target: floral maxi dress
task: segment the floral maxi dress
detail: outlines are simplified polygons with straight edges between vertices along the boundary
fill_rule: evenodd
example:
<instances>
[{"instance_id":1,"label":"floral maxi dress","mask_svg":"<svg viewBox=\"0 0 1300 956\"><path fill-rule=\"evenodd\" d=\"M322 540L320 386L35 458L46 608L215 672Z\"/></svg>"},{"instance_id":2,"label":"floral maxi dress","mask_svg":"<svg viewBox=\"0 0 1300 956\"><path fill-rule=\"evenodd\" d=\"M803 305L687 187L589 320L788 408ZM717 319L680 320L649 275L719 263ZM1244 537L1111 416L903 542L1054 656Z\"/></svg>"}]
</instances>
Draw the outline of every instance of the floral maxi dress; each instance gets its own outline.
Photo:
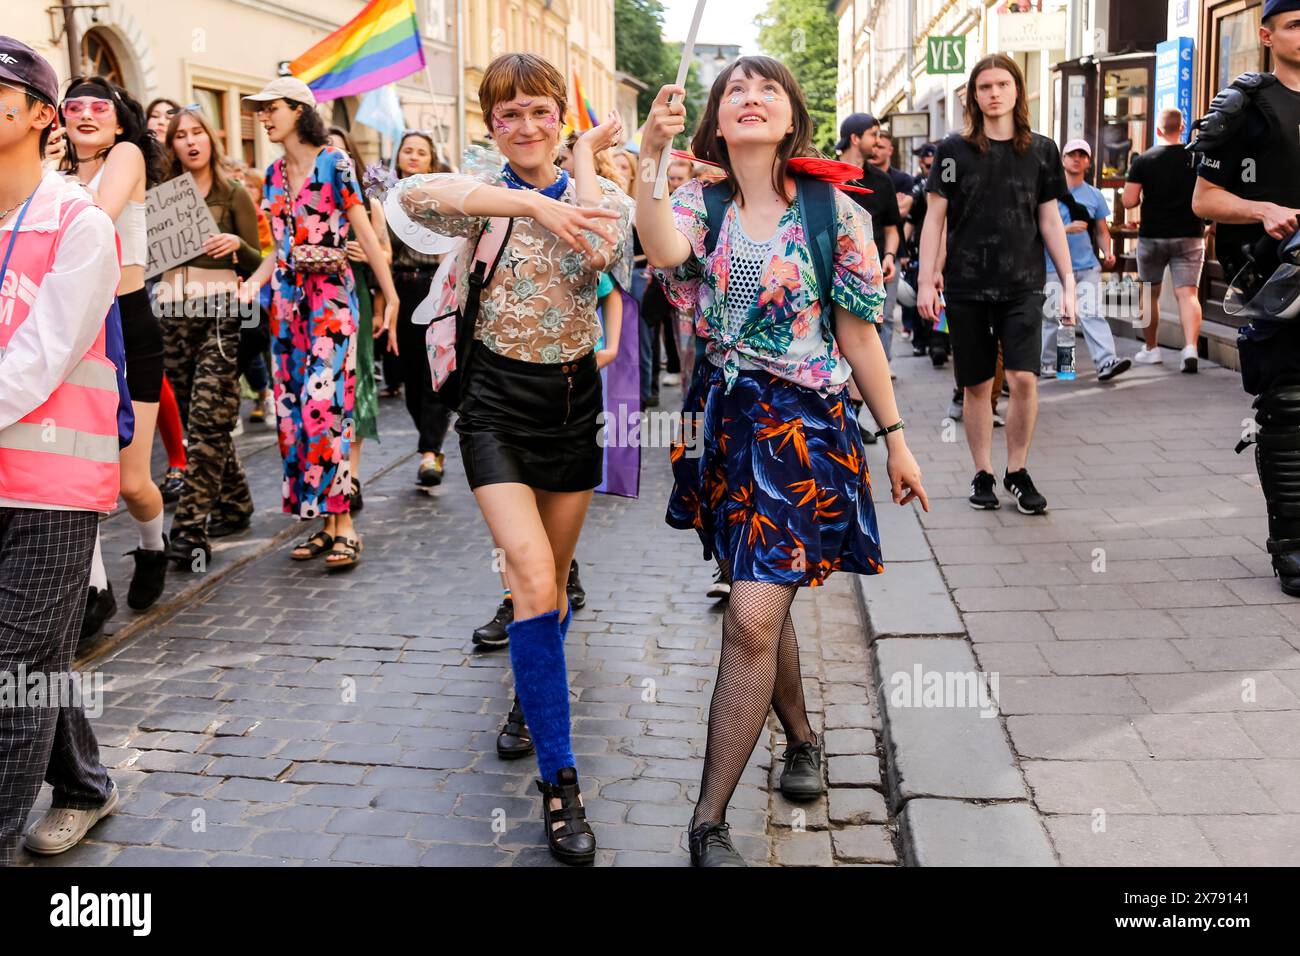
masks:
<instances>
[{"instance_id":1,"label":"floral maxi dress","mask_svg":"<svg viewBox=\"0 0 1300 956\"><path fill-rule=\"evenodd\" d=\"M282 509L303 519L348 512L351 487L349 452L354 428L355 374L358 303L354 277L350 265L338 274L302 273L293 269L292 245L344 246L351 230L344 212L363 201L349 158L336 148L324 147L296 197L289 197L283 158L268 168L262 205L272 228L277 263L272 277L271 344L279 444L283 460Z\"/></svg>"}]
</instances>

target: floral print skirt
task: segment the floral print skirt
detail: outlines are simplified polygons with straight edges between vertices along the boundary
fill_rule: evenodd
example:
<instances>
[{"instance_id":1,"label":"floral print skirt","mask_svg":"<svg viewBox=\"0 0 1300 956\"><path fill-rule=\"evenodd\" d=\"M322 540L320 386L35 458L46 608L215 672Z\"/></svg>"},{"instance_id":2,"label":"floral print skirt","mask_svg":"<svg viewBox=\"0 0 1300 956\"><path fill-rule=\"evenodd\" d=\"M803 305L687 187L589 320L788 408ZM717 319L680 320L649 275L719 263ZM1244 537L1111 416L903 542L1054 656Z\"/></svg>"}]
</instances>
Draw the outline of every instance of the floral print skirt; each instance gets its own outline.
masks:
<instances>
[{"instance_id":1,"label":"floral print skirt","mask_svg":"<svg viewBox=\"0 0 1300 956\"><path fill-rule=\"evenodd\" d=\"M777 584L819 586L834 570L870 574L883 572L879 535L862 441L851 408L842 393L825 398L814 391L763 371L741 370L730 393L725 393L723 370L704 360L695 370L683 409L683 440L672 445L671 456L675 481L666 516L669 526L695 530L701 539L705 560L717 556L729 563L732 581L751 580Z\"/></svg>"}]
</instances>

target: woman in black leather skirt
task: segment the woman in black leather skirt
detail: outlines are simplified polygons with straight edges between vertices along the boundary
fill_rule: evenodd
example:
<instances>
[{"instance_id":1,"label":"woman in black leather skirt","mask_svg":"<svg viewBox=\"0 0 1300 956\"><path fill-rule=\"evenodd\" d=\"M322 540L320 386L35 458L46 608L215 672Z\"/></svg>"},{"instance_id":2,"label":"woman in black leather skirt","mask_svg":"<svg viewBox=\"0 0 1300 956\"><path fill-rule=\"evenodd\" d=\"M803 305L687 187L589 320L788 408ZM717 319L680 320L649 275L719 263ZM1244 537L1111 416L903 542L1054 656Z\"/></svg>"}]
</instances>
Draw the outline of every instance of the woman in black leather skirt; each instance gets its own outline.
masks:
<instances>
[{"instance_id":1,"label":"woman in black leather skirt","mask_svg":"<svg viewBox=\"0 0 1300 956\"><path fill-rule=\"evenodd\" d=\"M555 164L566 99L565 79L550 63L534 54L507 54L487 66L478 96L505 168L471 175L440 174L403 178L388 197L389 222L406 218L436 234L467 239L457 257L457 302L473 306L469 276L476 257L492 266L482 286L472 346L465 369L458 431L467 476L495 544L503 550L516 618L508 627L517 699L507 725L536 748L548 841L552 854L566 863L589 863L595 856L595 837L585 820L570 737L568 684L563 644L571 614L565 592L570 565L593 491L602 478L602 450L597 440L602 393L593 349L601 333L596 312L598 274L611 270L625 285L630 271L630 200L612 181L597 179L597 202L580 202L574 181ZM611 128L596 127L576 147L587 150Z\"/></svg>"}]
</instances>

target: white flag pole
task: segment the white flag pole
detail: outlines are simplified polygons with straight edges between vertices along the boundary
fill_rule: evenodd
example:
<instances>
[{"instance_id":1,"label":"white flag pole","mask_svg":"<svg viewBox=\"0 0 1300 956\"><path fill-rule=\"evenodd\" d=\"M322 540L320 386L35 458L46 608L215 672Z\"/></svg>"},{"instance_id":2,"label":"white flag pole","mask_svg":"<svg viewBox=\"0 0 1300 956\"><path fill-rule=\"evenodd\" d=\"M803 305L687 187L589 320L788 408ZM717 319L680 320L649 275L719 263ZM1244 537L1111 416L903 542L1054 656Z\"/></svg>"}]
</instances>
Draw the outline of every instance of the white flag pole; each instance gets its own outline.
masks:
<instances>
[{"instance_id":1,"label":"white flag pole","mask_svg":"<svg viewBox=\"0 0 1300 956\"><path fill-rule=\"evenodd\" d=\"M707 0L697 0L696 6L688 35L682 47L682 54L677 74L676 85L684 87L693 57L694 46L705 6ZM652 198L660 199L665 195L667 171L671 156L672 144L671 139L663 148L660 156Z\"/></svg>"}]
</instances>

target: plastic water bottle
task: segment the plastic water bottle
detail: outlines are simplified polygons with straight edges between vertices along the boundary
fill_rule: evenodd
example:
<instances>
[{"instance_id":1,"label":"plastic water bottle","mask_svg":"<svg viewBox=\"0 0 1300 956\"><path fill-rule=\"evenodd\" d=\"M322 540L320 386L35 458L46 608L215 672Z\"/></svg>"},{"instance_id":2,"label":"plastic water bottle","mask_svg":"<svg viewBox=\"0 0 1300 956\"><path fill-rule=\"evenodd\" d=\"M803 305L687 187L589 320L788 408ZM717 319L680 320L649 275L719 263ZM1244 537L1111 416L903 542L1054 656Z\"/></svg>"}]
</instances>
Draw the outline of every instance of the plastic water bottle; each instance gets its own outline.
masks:
<instances>
[{"instance_id":1,"label":"plastic water bottle","mask_svg":"<svg viewBox=\"0 0 1300 956\"><path fill-rule=\"evenodd\" d=\"M1066 326L1062 324L1058 327L1057 338L1057 360L1056 364L1057 372L1056 379L1069 381L1076 379L1075 355L1075 330L1073 326Z\"/></svg>"}]
</instances>

